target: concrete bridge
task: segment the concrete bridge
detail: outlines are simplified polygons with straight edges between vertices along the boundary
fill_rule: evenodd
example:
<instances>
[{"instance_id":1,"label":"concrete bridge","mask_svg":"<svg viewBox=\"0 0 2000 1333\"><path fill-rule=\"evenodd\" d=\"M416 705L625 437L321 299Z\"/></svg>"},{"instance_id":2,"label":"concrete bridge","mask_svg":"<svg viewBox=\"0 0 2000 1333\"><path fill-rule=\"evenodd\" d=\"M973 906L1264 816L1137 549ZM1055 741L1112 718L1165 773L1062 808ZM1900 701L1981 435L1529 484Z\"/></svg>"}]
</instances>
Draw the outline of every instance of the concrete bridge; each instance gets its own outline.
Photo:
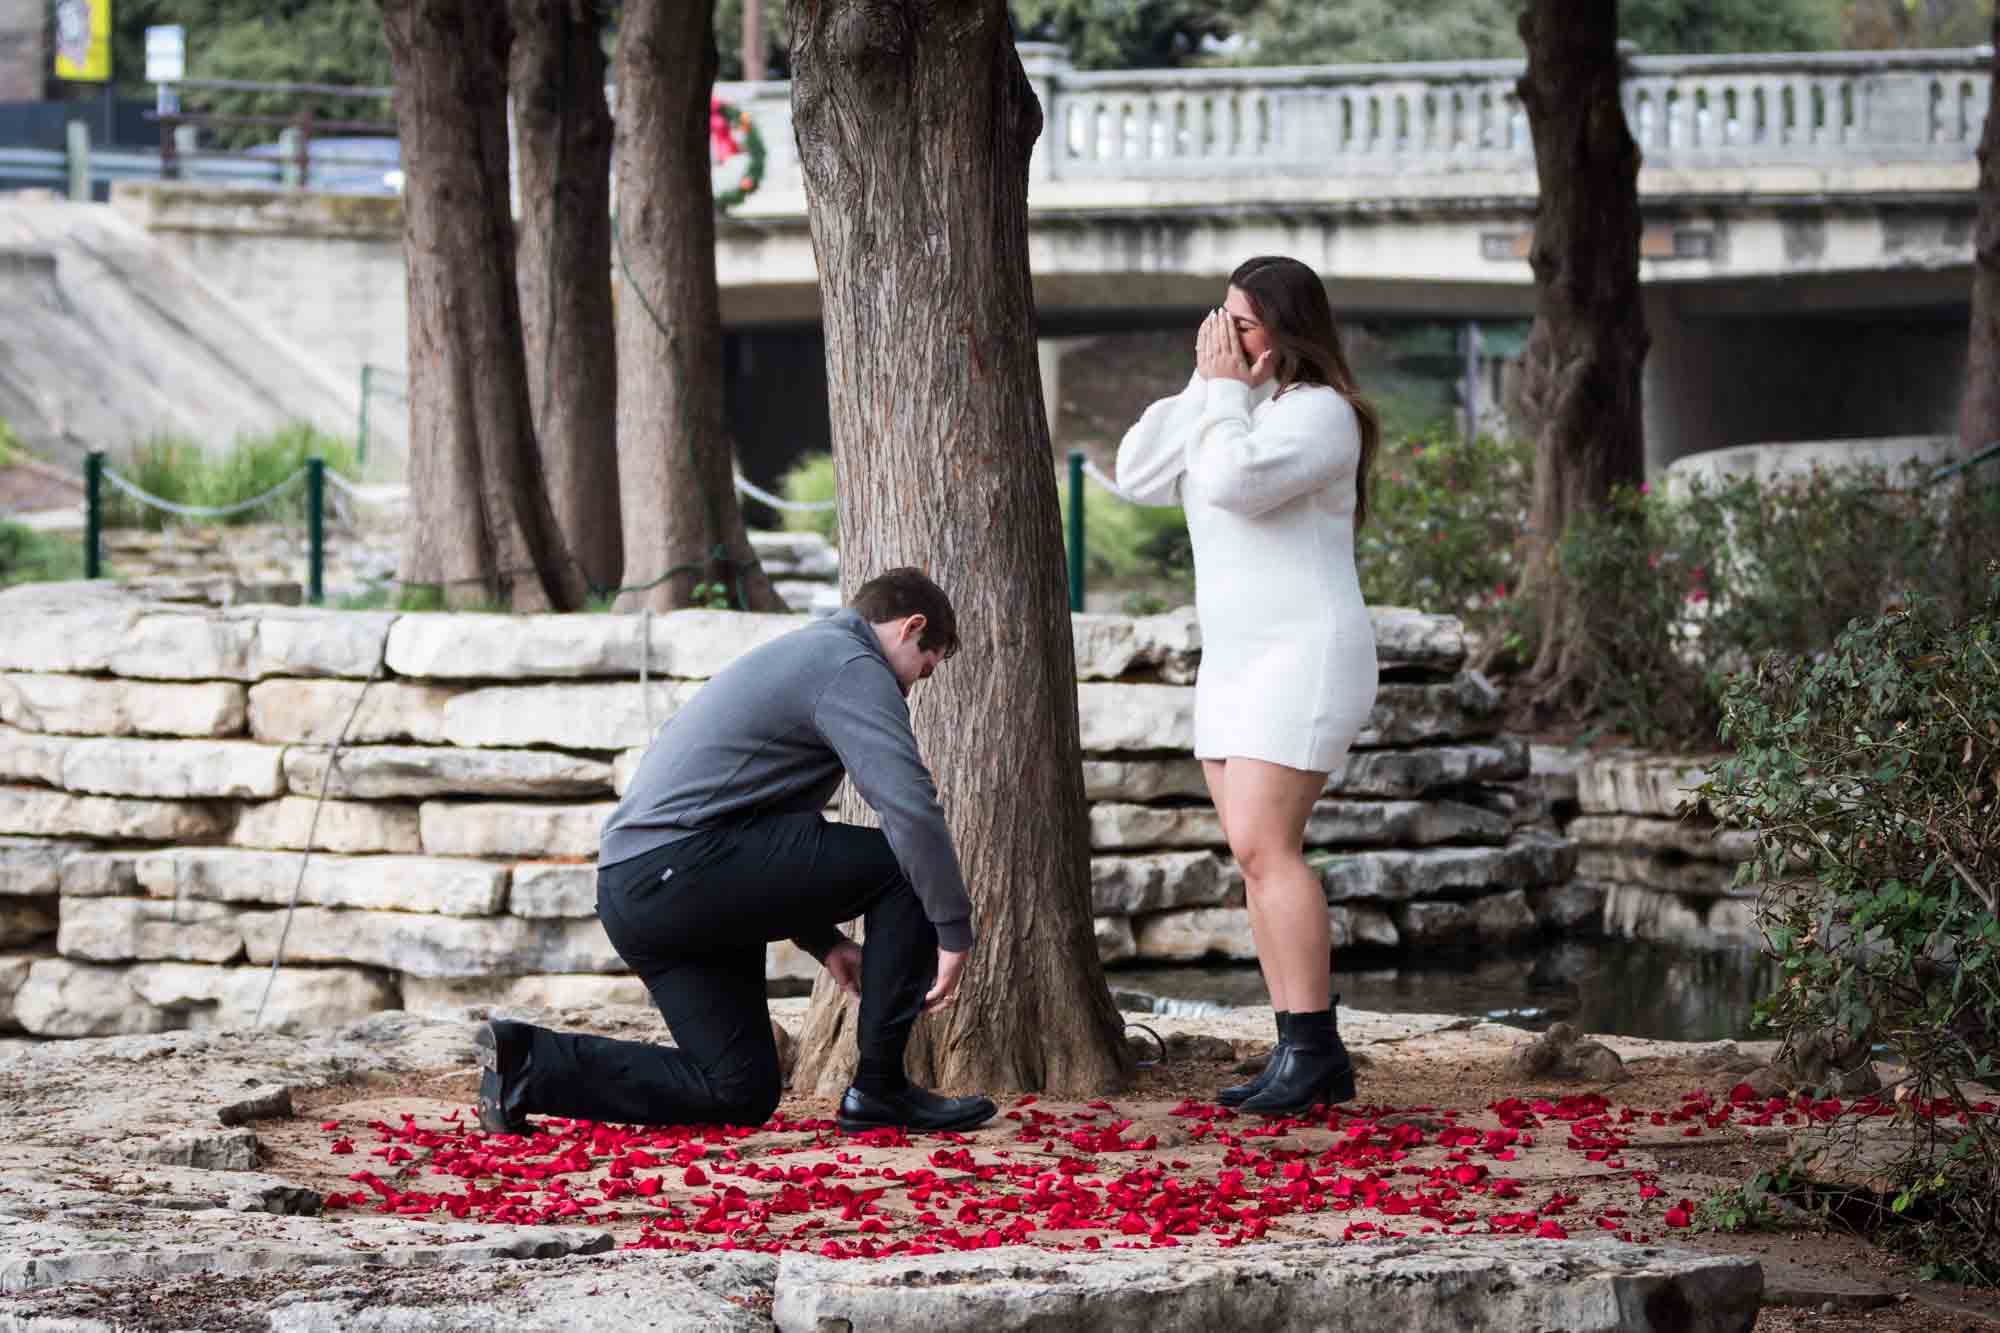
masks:
<instances>
[{"instance_id":1,"label":"concrete bridge","mask_svg":"<svg viewBox=\"0 0 2000 1333\"><path fill-rule=\"evenodd\" d=\"M1991 89L1989 50L1630 58L1623 90L1627 121L1642 151L1642 280L1652 341L1646 388L1649 460L1655 468L1690 452L1749 441L1950 432L1962 390L1977 146ZM1527 121L1514 90L1521 61L1121 72L1074 72L1058 48L1024 45L1021 53L1044 107L1045 128L1031 167L1031 261L1043 331L1056 336L1185 323L1218 300L1225 275L1251 253L1288 253L1315 265L1341 314L1468 319L1521 318L1533 312L1533 280L1526 258L1538 189ZM785 83L720 87L760 125L769 153L763 187L720 228L717 254L727 322L744 332L816 323L818 295Z\"/></svg>"},{"instance_id":2,"label":"concrete bridge","mask_svg":"<svg viewBox=\"0 0 2000 1333\"><path fill-rule=\"evenodd\" d=\"M1972 50L1629 58L1624 86L1625 114L1642 151L1642 281L1652 345L1646 387L1649 463L1656 469L1690 452L1749 442L1950 432L1962 392L1979 140L1990 94L1991 52ZM1189 325L1244 256L1288 252L1316 266L1343 316L1523 319L1534 305L1527 251L1538 189L1515 61L1114 72L1075 72L1057 48L1026 43L1021 52L1044 108L1045 129L1032 160L1030 247L1049 381L1067 337ZM119 184L114 201L216 282L351 374L363 362L401 366L405 342L399 211L315 203L310 195ZM769 151L762 187L719 225L717 258L729 347L731 418L753 477L770 477L769 452L827 441L816 279L785 83L719 85L717 94L751 114ZM774 375L793 392L768 393Z\"/></svg>"}]
</instances>

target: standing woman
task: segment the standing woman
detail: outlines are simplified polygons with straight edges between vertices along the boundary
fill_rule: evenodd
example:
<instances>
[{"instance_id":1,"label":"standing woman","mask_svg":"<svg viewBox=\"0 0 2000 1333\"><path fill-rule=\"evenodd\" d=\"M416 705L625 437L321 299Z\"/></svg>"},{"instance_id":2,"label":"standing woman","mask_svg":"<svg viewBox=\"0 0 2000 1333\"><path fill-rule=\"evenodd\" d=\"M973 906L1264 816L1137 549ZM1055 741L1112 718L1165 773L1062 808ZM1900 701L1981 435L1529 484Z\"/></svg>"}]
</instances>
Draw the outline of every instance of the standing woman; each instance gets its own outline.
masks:
<instances>
[{"instance_id":1,"label":"standing woman","mask_svg":"<svg viewBox=\"0 0 2000 1333\"><path fill-rule=\"evenodd\" d=\"M1322 282L1309 266L1287 257L1255 257L1230 277L1225 306L1208 314L1196 338L1196 374L1181 395L1152 404L1122 441L1115 464L1119 488L1139 503L1184 505L1193 547L1202 651L1195 701L1195 749L1231 850L1244 874L1254 943L1278 1023L1279 1046L1258 1078L1219 1094L1222 1103L1275 1116L1354 1098L1354 1077L1329 998L1330 938L1327 906L1320 880L1303 860L1304 829L1315 801L1371 713L1379 677L1372 625L1358 585L1353 540L1366 515L1366 480L1379 435L1377 416L1355 388Z\"/></svg>"}]
</instances>

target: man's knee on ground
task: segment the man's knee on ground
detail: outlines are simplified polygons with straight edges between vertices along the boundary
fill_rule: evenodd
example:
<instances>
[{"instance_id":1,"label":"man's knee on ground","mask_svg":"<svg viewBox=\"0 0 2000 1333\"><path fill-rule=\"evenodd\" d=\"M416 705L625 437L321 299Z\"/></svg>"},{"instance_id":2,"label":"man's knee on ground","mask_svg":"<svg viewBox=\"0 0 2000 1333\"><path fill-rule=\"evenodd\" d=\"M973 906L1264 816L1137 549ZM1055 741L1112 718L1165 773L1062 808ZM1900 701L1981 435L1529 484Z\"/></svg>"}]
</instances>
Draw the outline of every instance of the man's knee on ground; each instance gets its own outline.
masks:
<instances>
[{"instance_id":1,"label":"man's knee on ground","mask_svg":"<svg viewBox=\"0 0 2000 1333\"><path fill-rule=\"evenodd\" d=\"M721 1123L750 1126L760 1126L769 1120L779 1104L782 1089L777 1070L748 1072L720 1082L716 1090L719 1105L717 1118Z\"/></svg>"}]
</instances>

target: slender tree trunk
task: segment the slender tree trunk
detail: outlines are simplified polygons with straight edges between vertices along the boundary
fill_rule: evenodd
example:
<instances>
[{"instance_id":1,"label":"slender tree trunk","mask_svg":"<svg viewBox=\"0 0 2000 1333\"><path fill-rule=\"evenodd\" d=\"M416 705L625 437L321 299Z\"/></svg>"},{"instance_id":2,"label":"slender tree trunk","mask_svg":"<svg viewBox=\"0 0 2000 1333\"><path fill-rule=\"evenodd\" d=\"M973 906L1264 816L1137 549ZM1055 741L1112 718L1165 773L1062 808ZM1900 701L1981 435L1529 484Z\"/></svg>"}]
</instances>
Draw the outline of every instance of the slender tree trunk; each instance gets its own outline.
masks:
<instances>
[{"instance_id":1,"label":"slender tree trunk","mask_svg":"<svg viewBox=\"0 0 2000 1333\"><path fill-rule=\"evenodd\" d=\"M793 111L821 280L845 587L893 565L921 565L953 596L964 647L915 695L916 732L937 778L972 894L979 938L954 1005L920 1021L908 1064L914 1079L947 1087L1085 1094L1121 1086L1130 1068L1094 944L1071 634L1054 479L1037 367L1026 237L1027 164L1042 118L1009 36L1003 0L819 0L792 10ZM793 1086L837 1092L852 1064L852 1009L822 978L810 1013Z\"/></svg>"},{"instance_id":2,"label":"slender tree trunk","mask_svg":"<svg viewBox=\"0 0 2000 1333\"><path fill-rule=\"evenodd\" d=\"M1967 457L2000 440L2000 9L1995 12L1992 39L1995 48L1989 105L1978 155L1980 166L1974 245L1974 265L1967 385L1960 418L1960 446Z\"/></svg>"},{"instance_id":3,"label":"slender tree trunk","mask_svg":"<svg viewBox=\"0 0 2000 1333\"><path fill-rule=\"evenodd\" d=\"M724 428L720 315L715 263L715 226L708 143L709 103L717 64L711 0L629 0L618 38L616 154L618 186L613 255L617 276L617 360L626 372L618 394L617 441L627 587L651 584L619 597L619 609L665 609L693 604L697 585L721 586L732 606L755 610L784 610L748 541L733 482L733 457Z\"/></svg>"},{"instance_id":4,"label":"slender tree trunk","mask_svg":"<svg viewBox=\"0 0 2000 1333\"><path fill-rule=\"evenodd\" d=\"M762 0L743 0L742 11L741 58L744 80L748 82L763 82L767 76Z\"/></svg>"},{"instance_id":5,"label":"slender tree trunk","mask_svg":"<svg viewBox=\"0 0 2000 1333\"><path fill-rule=\"evenodd\" d=\"M582 603L581 573L564 554L538 460L526 385L508 192L505 77L508 34L504 9L474 0L380 0L396 83L395 107L406 175L404 247L409 289L410 513L400 579L407 584L441 586L452 605L488 601L520 609L571 608Z\"/></svg>"},{"instance_id":6,"label":"slender tree trunk","mask_svg":"<svg viewBox=\"0 0 2000 1333\"><path fill-rule=\"evenodd\" d=\"M518 155L521 210L517 280L529 392L550 500L566 547L592 585L615 588L623 568L615 429L616 383L611 291L609 173L613 127L604 94L606 62L600 35L604 17L602 0L510 0L513 43L509 68Z\"/></svg>"},{"instance_id":7,"label":"slender tree trunk","mask_svg":"<svg viewBox=\"0 0 2000 1333\"><path fill-rule=\"evenodd\" d=\"M1555 566L1556 547L1571 519L1602 507L1615 484L1641 482L1644 465L1640 378L1649 341L1641 312L1638 262L1641 221L1637 192L1638 149L1627 128L1619 95L1616 4L1531 0L1519 21L1529 60L1518 90L1527 112L1535 149L1539 194L1530 260L1536 280L1537 308L1517 382L1517 408L1534 435L1537 455L1524 585L1541 608L1541 642L1528 681L1538 700L1551 700L1569 687L1584 668L1572 599L1564 595Z\"/></svg>"}]
</instances>

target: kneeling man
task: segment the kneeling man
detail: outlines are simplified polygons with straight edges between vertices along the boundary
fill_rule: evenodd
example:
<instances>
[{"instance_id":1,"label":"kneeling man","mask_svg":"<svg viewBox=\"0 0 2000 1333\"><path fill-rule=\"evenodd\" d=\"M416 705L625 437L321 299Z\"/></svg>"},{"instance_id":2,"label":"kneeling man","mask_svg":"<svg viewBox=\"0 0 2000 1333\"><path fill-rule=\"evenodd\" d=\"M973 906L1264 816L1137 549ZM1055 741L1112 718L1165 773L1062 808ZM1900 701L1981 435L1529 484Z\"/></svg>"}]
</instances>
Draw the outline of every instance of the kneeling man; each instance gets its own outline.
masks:
<instances>
[{"instance_id":1,"label":"kneeling man","mask_svg":"<svg viewBox=\"0 0 2000 1333\"><path fill-rule=\"evenodd\" d=\"M912 731L906 695L958 648L955 613L946 594L919 570L903 567L866 582L846 609L745 654L703 686L654 739L601 837L597 911L611 943L647 986L679 1049L493 1020L476 1035L481 1063L480 1122L490 1132L522 1133L531 1114L642 1124L764 1124L778 1104L782 1082L765 999L765 944L790 937L859 1000L859 1066L837 1112L841 1129L964 1130L993 1117L996 1105L985 1097L945 1098L908 1082L902 1061L915 1018L951 999L973 939L970 902L935 788ZM881 829L829 822L820 814L845 773L882 820ZM865 951L837 927L865 917Z\"/></svg>"}]
</instances>

